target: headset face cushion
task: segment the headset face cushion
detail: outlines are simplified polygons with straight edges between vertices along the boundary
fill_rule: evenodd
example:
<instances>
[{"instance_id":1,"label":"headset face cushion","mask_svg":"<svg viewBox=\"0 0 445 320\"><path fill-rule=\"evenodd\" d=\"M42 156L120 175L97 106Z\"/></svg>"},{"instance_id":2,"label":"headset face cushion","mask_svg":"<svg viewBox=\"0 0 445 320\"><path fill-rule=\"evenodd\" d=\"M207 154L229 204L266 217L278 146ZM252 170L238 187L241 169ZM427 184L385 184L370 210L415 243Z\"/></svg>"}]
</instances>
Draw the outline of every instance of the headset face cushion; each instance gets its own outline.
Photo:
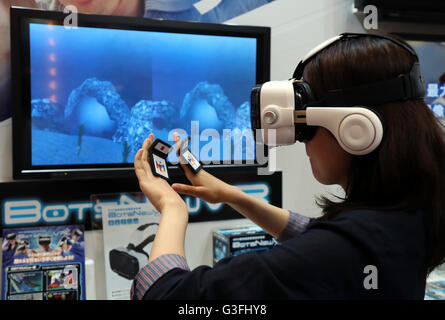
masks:
<instances>
[{"instance_id":1,"label":"headset face cushion","mask_svg":"<svg viewBox=\"0 0 445 320\"><path fill-rule=\"evenodd\" d=\"M110 251L109 256L110 266L112 270L126 279L133 280L136 276L139 271L139 263L137 258L124 251L114 249Z\"/></svg>"},{"instance_id":2,"label":"headset face cushion","mask_svg":"<svg viewBox=\"0 0 445 320\"><path fill-rule=\"evenodd\" d=\"M307 142L311 140L315 135L318 126L296 125L295 136L297 141L303 142Z\"/></svg>"},{"instance_id":3,"label":"headset face cushion","mask_svg":"<svg viewBox=\"0 0 445 320\"><path fill-rule=\"evenodd\" d=\"M295 81L293 83L295 94L295 108L298 109L302 109L308 104L314 101L314 96L311 90L311 88L309 84L303 81Z\"/></svg>"}]
</instances>

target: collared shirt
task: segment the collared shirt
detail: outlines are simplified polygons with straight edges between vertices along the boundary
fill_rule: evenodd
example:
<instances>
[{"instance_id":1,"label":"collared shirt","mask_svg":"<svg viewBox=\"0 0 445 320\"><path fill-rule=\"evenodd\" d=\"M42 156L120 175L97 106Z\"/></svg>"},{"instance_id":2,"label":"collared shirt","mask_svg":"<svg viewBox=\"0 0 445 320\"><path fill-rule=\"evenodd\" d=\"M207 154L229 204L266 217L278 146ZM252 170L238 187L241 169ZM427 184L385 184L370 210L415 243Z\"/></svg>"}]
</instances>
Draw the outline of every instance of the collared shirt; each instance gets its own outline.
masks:
<instances>
[{"instance_id":1,"label":"collared shirt","mask_svg":"<svg viewBox=\"0 0 445 320\"><path fill-rule=\"evenodd\" d=\"M385 211L363 209L341 212L329 220L312 219L304 232L276 245L271 249L259 252L250 252L222 259L212 267L200 266L190 271L180 267L174 267L155 280L144 294L145 288L132 296L136 299L200 300L241 299L288 299L292 300L311 299L424 299L426 279L426 259L424 216L423 212Z\"/></svg>"},{"instance_id":2,"label":"collared shirt","mask_svg":"<svg viewBox=\"0 0 445 320\"><path fill-rule=\"evenodd\" d=\"M131 290L131 296L135 299L142 299L145 294L156 281L171 270L177 268L189 271L190 269L184 257L174 254L166 254L157 258L142 268L137 275L133 283ZM290 212L288 221L278 241L281 242L303 233L311 219L307 217L294 212Z\"/></svg>"}]
</instances>

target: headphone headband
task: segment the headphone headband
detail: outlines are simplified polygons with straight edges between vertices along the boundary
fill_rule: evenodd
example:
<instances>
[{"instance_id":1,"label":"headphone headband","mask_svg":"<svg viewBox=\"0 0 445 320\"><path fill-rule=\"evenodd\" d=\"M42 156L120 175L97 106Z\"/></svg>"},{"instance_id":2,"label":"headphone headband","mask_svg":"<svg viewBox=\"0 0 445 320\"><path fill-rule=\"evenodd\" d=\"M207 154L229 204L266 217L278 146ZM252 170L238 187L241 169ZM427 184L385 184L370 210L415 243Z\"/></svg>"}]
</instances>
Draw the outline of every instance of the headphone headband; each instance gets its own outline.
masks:
<instances>
[{"instance_id":1,"label":"headphone headband","mask_svg":"<svg viewBox=\"0 0 445 320\"><path fill-rule=\"evenodd\" d=\"M414 58L417 63L419 60L417 54L413 49L413 48L405 43L395 38L385 35L377 34L357 33L343 33L339 35L342 36L342 39L345 38L364 37L363 36L373 37L387 40L392 42L397 45L398 45L408 51Z\"/></svg>"},{"instance_id":2,"label":"headphone headband","mask_svg":"<svg viewBox=\"0 0 445 320\"><path fill-rule=\"evenodd\" d=\"M147 237L139 243L135 244L131 242L128 244L127 248L134 250L138 252L146 254L143 250L145 246L154 241L155 235L156 234L151 234L151 235ZM148 223L138 227L135 231L142 232L148 228L149 227L155 225L160 225L157 223Z\"/></svg>"},{"instance_id":3,"label":"headphone headband","mask_svg":"<svg viewBox=\"0 0 445 320\"><path fill-rule=\"evenodd\" d=\"M326 97L321 101L314 101L309 105L316 106L341 106L368 105L377 105L397 101L404 101L410 99L420 99L424 97L425 93L425 87L423 78L420 70L419 59L415 51L408 45L398 40L388 36L376 34L356 33L343 33L324 42L309 52L307 56L299 63L293 74L293 79L301 79L303 74L304 69L308 62L320 52L334 43L341 40L350 38L368 36L387 40L392 42L408 51L414 59L413 65L409 73L399 75L395 78L350 88L329 90Z\"/></svg>"},{"instance_id":4,"label":"headphone headband","mask_svg":"<svg viewBox=\"0 0 445 320\"><path fill-rule=\"evenodd\" d=\"M320 52L322 51L334 43L343 39L353 38L360 37L373 37L388 40L401 47L408 51L415 60L415 63L419 61L418 57L415 51L408 45L402 42L397 39L384 35L377 34L357 33L342 33L339 35L331 38L322 43L310 51L299 63L293 74L293 79L301 79L303 72L304 68L309 61Z\"/></svg>"}]
</instances>

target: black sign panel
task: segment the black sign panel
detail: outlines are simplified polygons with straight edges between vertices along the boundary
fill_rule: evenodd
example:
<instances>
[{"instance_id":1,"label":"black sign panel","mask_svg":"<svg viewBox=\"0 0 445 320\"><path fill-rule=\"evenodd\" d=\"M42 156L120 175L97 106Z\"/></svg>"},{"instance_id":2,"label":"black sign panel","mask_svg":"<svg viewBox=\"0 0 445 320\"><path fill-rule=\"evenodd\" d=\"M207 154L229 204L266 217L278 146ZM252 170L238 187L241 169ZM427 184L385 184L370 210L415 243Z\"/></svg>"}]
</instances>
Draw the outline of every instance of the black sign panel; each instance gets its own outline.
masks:
<instances>
[{"instance_id":1,"label":"black sign panel","mask_svg":"<svg viewBox=\"0 0 445 320\"><path fill-rule=\"evenodd\" d=\"M134 176L129 178L107 179L51 180L16 181L0 184L1 223L0 228L7 228L70 224L85 224L85 230L102 229L101 208L100 202L96 202L96 198L104 199L117 204L128 204L148 201L140 190L138 182ZM276 206L282 207L282 172L276 172L271 175L258 175L256 168L244 168L243 170L237 171L227 169L219 172L211 172L217 177L239 188L250 195L264 200ZM190 196L182 196L188 207L190 216L188 222L197 222L241 218L242 216L226 204L211 204ZM178 176L173 181L180 183L189 183L184 176Z\"/></svg>"}]
</instances>

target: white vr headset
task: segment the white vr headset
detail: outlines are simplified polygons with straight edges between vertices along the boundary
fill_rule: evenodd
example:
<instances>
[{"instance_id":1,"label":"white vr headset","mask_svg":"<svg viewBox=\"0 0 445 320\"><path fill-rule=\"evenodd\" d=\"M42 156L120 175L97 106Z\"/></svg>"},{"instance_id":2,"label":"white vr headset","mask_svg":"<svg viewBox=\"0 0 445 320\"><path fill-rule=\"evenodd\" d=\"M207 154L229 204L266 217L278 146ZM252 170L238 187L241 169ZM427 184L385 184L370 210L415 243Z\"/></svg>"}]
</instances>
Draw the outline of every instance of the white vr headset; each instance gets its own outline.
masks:
<instances>
[{"instance_id":1,"label":"white vr headset","mask_svg":"<svg viewBox=\"0 0 445 320\"><path fill-rule=\"evenodd\" d=\"M308 141L314 136L316 127L320 126L329 130L335 137L343 149L353 155L365 155L376 149L382 141L384 130L381 117L370 107L380 104L411 99L422 99L426 93L423 79L421 75L418 57L412 48L396 39L385 36L369 34L344 33L325 42L315 48L300 62L295 71L292 79L285 81L271 81L255 87L252 91L251 100L252 107L251 116L252 128L255 134L256 129L262 129L261 140L268 146L290 145L298 141L303 142ZM350 38L364 36L376 37L389 40L404 48L414 57L415 61L409 73L400 75L392 79L345 89L330 90L324 99L318 101L307 82L301 81L305 65L318 53L335 42Z\"/></svg>"}]
</instances>

